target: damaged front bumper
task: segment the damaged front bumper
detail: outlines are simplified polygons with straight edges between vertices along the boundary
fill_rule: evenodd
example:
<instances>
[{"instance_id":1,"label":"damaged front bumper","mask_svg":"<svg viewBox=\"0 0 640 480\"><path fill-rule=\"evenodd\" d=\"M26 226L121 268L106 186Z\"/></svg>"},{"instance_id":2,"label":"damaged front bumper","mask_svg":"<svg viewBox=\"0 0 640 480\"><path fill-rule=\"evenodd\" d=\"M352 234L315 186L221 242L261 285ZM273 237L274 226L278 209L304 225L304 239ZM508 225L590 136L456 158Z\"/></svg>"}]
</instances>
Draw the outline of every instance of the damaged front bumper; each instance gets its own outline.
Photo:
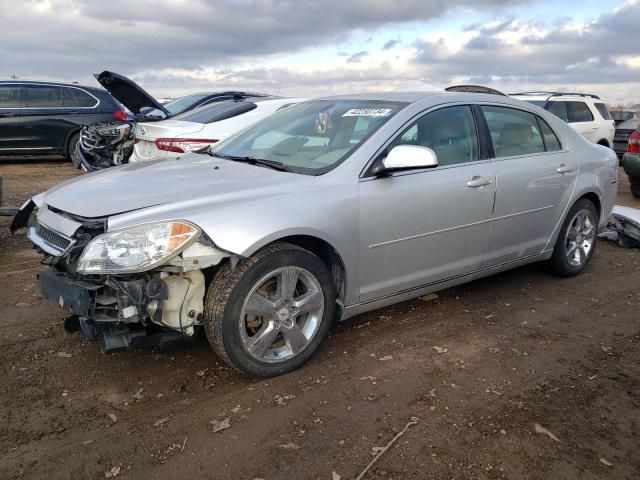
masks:
<instances>
[{"instance_id":1,"label":"damaged front bumper","mask_svg":"<svg viewBox=\"0 0 640 480\"><path fill-rule=\"evenodd\" d=\"M68 331L79 330L88 340L97 341L102 352L109 353L132 347L160 346L188 339L194 335L194 327L201 324L203 315L204 277L201 272L192 272L188 275L171 280L172 286L156 276L124 279L109 277L94 280L74 278L51 267L39 273L41 296L72 312L72 316L68 318L65 326ZM175 295L185 292L184 302L176 306ZM186 315L181 316L179 310L183 306L187 307ZM199 302L196 298L202 293ZM176 284L181 291L176 291Z\"/></svg>"},{"instance_id":2,"label":"damaged front bumper","mask_svg":"<svg viewBox=\"0 0 640 480\"><path fill-rule=\"evenodd\" d=\"M133 122L120 123L116 122L89 124L82 129L80 139L71 155L71 160L77 168L89 172L103 169L127 163L132 153L135 140L133 133L135 126Z\"/></svg>"},{"instance_id":3,"label":"damaged front bumper","mask_svg":"<svg viewBox=\"0 0 640 480\"><path fill-rule=\"evenodd\" d=\"M151 270L131 273L88 274L77 271L79 257L90 242L107 230L107 219L84 219L50 208L37 196L25 204L14 220L13 229L27 227L27 236L38 251L44 254L50 266L39 274L41 295L70 311L71 315L65 325L66 330L80 330L89 340L97 340L102 351L109 352L137 346L161 346L169 342L193 338L196 329L203 321L206 284L222 261L234 256L217 248L206 236L202 235L164 263Z\"/></svg>"}]
</instances>

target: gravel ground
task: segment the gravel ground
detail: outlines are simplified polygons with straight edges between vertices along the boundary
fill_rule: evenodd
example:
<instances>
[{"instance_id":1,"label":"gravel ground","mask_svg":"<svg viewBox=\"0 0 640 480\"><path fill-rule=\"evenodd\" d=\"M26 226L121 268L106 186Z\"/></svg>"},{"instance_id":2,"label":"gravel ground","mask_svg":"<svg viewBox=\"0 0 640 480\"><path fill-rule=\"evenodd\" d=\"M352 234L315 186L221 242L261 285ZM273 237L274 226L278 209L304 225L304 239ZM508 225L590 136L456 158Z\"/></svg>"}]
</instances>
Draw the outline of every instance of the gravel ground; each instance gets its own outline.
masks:
<instances>
[{"instance_id":1,"label":"gravel ground","mask_svg":"<svg viewBox=\"0 0 640 480\"><path fill-rule=\"evenodd\" d=\"M7 218L0 221L0 479L130 478L309 479L355 478L372 459L376 447L383 447L413 419L417 419L367 473L365 479L458 479L475 478L542 479L640 479L640 288L640 254L600 240L589 268L578 278L556 279L535 264L367 314L336 326L318 353L302 370L271 380L250 380L227 368L212 352L203 338L165 351L137 350L105 355L77 334L68 335L61 329L65 311L37 297L36 273L41 265L23 235L9 236ZM5 176L5 205L16 205L57 182L78 174L67 162L0 163L0 173ZM619 203L640 207L623 180Z\"/></svg>"}]
</instances>

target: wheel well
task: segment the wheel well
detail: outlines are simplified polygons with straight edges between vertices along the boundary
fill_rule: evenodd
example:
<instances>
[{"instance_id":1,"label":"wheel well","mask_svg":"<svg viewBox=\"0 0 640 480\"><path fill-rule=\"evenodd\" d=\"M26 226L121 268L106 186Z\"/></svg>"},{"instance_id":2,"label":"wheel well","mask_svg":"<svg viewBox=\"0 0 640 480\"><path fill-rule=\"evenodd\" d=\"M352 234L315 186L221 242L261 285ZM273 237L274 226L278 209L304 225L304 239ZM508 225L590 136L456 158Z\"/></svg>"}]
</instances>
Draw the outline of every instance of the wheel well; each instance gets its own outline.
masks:
<instances>
[{"instance_id":1,"label":"wheel well","mask_svg":"<svg viewBox=\"0 0 640 480\"><path fill-rule=\"evenodd\" d=\"M580 199L584 198L592 202L596 208L596 209L598 213L598 220L600 220L600 217L602 213L600 199L597 194L593 193L592 191L581 196Z\"/></svg>"},{"instance_id":2,"label":"wheel well","mask_svg":"<svg viewBox=\"0 0 640 480\"><path fill-rule=\"evenodd\" d=\"M600 145L610 148L610 146L609 141L605 139L602 139L597 142Z\"/></svg>"},{"instance_id":3,"label":"wheel well","mask_svg":"<svg viewBox=\"0 0 640 480\"><path fill-rule=\"evenodd\" d=\"M304 235L295 235L278 239L277 242L284 242L296 245L310 251L319 257L328 268L334 280L339 299L344 301L346 294L346 271L343 260L335 249L327 242L316 237Z\"/></svg>"}]
</instances>

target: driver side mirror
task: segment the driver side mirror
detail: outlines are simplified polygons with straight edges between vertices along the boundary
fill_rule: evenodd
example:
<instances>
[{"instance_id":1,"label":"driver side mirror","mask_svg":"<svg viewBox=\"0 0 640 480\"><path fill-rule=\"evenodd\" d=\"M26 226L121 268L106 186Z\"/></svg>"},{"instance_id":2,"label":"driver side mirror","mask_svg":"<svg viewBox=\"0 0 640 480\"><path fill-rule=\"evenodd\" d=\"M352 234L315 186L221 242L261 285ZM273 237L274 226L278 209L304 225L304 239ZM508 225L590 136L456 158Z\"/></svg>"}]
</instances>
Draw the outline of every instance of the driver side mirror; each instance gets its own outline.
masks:
<instances>
[{"instance_id":1,"label":"driver side mirror","mask_svg":"<svg viewBox=\"0 0 640 480\"><path fill-rule=\"evenodd\" d=\"M431 149L426 147L411 145L400 145L393 148L386 157L373 168L372 173L378 176L388 174L394 171L414 169L434 168L438 166L438 161L435 152Z\"/></svg>"}]
</instances>

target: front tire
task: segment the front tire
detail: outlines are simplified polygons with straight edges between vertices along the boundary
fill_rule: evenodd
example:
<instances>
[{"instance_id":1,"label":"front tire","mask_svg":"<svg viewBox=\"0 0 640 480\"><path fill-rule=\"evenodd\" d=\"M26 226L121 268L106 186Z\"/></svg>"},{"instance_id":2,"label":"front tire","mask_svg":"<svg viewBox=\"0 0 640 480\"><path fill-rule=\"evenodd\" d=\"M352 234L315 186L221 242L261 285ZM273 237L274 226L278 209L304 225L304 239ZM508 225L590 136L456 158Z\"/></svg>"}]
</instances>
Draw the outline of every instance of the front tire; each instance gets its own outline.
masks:
<instances>
[{"instance_id":1,"label":"front tire","mask_svg":"<svg viewBox=\"0 0 640 480\"><path fill-rule=\"evenodd\" d=\"M591 257L595 248L598 219L599 215L596 208L592 202L584 198L577 201L570 210L560 231L555 245L553 254L549 262L550 270L556 275L563 277L569 277L577 275L583 271Z\"/></svg>"},{"instance_id":2,"label":"front tire","mask_svg":"<svg viewBox=\"0 0 640 480\"><path fill-rule=\"evenodd\" d=\"M237 370L249 376L269 377L283 374L298 368L312 356L328 332L334 315L336 294L334 282L325 264L311 252L291 244L277 243L267 247L233 267L229 264L224 265L215 275L205 298L205 330L208 340L218 355Z\"/></svg>"},{"instance_id":3,"label":"front tire","mask_svg":"<svg viewBox=\"0 0 640 480\"><path fill-rule=\"evenodd\" d=\"M76 133L71 136L71 137L67 145L66 152L66 156L67 160L72 160L72 155L75 150L77 144L78 144L80 137L80 133Z\"/></svg>"}]
</instances>

